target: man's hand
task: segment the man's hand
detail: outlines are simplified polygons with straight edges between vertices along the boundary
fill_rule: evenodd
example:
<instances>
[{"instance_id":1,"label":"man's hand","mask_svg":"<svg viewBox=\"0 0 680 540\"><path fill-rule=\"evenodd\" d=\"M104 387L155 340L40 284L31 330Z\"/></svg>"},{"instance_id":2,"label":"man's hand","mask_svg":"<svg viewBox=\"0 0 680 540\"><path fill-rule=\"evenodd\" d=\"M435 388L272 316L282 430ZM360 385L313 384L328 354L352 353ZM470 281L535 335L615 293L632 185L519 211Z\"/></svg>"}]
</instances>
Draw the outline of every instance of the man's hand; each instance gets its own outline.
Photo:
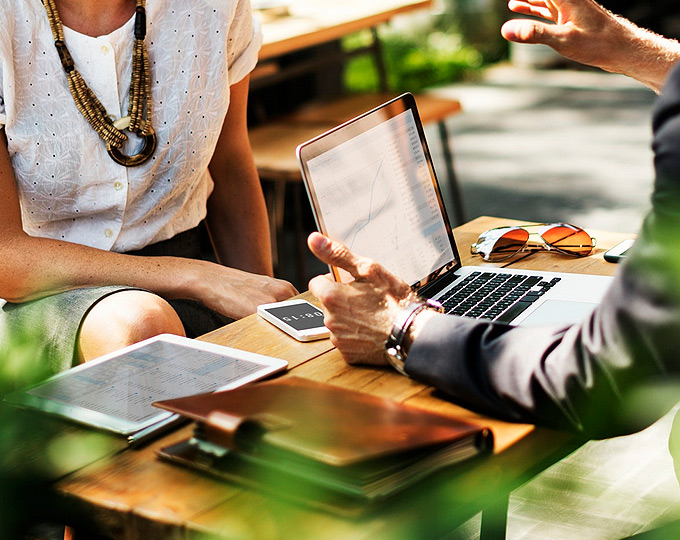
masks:
<instances>
[{"instance_id":1,"label":"man's hand","mask_svg":"<svg viewBox=\"0 0 680 540\"><path fill-rule=\"evenodd\" d=\"M330 275L319 276L312 279L309 284L309 290L319 299L323 306L325 324L331 332L331 340L348 363L355 364L360 363L378 365L387 364L384 353L384 343L391 330L393 322L403 302L411 292L409 285L372 260L354 255L341 243L334 241L319 233L312 233L308 239L308 245L313 254L323 262L340 268L350 273L354 278L353 282L345 284L335 282Z\"/></svg>"},{"instance_id":2,"label":"man's hand","mask_svg":"<svg viewBox=\"0 0 680 540\"><path fill-rule=\"evenodd\" d=\"M548 45L567 58L586 64L602 67L611 71L607 66L618 58L611 58L616 52L615 48L617 35L623 31L622 20L592 0L509 0L508 6L511 11L524 15L529 15L551 21L546 23L531 19L516 19L506 22L501 29L502 36L509 40L522 43L540 43Z\"/></svg>"},{"instance_id":3,"label":"man's hand","mask_svg":"<svg viewBox=\"0 0 680 540\"><path fill-rule=\"evenodd\" d=\"M680 45L677 41L664 38L638 27L629 21L612 13L592 0L509 0L508 8L515 13L541 18L549 22L530 19L513 19L503 25L501 33L505 39L515 42L548 45L564 56L575 61L632 77L659 92L669 70L680 57Z\"/></svg>"}]
</instances>

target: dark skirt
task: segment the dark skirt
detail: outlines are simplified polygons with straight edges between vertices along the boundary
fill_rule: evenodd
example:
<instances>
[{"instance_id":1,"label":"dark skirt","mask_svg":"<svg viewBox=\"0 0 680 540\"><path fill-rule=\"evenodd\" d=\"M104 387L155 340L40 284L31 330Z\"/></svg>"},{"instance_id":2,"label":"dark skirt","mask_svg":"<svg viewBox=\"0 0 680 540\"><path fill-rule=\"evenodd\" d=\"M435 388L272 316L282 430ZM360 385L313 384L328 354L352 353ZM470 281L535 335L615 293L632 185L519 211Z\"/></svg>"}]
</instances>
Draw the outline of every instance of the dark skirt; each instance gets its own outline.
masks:
<instances>
[{"instance_id":1,"label":"dark skirt","mask_svg":"<svg viewBox=\"0 0 680 540\"><path fill-rule=\"evenodd\" d=\"M18 304L6 303L0 307L0 357L3 351L9 352L16 347L30 347L31 354L41 357L51 373L56 373L72 366L75 358L77 338L82 321L95 304L104 298L119 291L136 289L128 286L103 286L76 289L53 295L37 300ZM173 256L209 260L214 259L204 228L201 226L179 234L172 238L129 253L133 255L150 256ZM168 300L181 319L188 337L196 337L225 325L233 321L193 300Z\"/></svg>"}]
</instances>

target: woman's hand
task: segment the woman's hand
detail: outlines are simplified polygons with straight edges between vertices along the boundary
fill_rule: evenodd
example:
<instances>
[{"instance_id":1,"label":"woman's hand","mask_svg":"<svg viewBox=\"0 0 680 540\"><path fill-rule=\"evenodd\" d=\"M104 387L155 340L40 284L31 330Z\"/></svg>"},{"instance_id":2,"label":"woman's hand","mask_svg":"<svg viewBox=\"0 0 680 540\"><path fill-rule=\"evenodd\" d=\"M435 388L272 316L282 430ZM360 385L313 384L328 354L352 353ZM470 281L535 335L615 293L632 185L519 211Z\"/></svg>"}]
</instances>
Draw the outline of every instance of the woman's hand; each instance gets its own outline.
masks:
<instances>
[{"instance_id":1,"label":"woman's hand","mask_svg":"<svg viewBox=\"0 0 680 540\"><path fill-rule=\"evenodd\" d=\"M204 261L191 261L199 266L199 271L189 289L194 291L185 296L200 301L212 309L236 320L256 312L257 306L261 304L282 301L299 293L289 282L264 275L255 274Z\"/></svg>"}]
</instances>

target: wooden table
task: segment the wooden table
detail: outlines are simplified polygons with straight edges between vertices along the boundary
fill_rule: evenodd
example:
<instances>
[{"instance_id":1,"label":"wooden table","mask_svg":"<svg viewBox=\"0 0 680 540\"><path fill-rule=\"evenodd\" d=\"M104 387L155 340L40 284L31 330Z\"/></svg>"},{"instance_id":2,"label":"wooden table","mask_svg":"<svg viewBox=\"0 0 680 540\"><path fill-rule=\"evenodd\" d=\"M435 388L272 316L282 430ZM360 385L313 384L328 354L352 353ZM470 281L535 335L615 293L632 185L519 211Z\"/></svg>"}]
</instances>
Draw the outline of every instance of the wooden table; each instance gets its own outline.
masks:
<instances>
[{"instance_id":1,"label":"wooden table","mask_svg":"<svg viewBox=\"0 0 680 540\"><path fill-rule=\"evenodd\" d=\"M486 423L493 431L497 442L493 454L436 475L374 514L354 520L294 507L231 484L224 483L157 459L156 450L188 436L190 429L185 427L141 449L130 449L85 467L67 476L56 484L56 490L72 513L73 523L81 527L90 526L109 538L142 540L186 538L198 533L212 533L218 537L259 540L292 538L299 539L346 539L440 538L483 509L483 537L503 537L509 492L574 449L575 441L565 433L484 418L440 398L428 387L385 368L350 367L327 340L308 343L296 342L254 314L205 336L204 340L287 359L290 374L386 397L418 407ZM535 253L502 266L612 275L617 266L603 261L603 252L630 235L590 231L599 243L593 255L583 259L573 259L546 252ZM480 264L480 258L469 255L467 248L482 230L515 221L483 217L457 228L455 234L464 264Z\"/></svg>"},{"instance_id":2,"label":"wooden table","mask_svg":"<svg viewBox=\"0 0 680 540\"><path fill-rule=\"evenodd\" d=\"M270 19L263 15L263 44L259 58L263 60L338 39L357 31L375 27L392 19L396 15L432 6L433 0L344 0L333 2L318 0L290 0L289 16Z\"/></svg>"},{"instance_id":3,"label":"wooden table","mask_svg":"<svg viewBox=\"0 0 680 540\"><path fill-rule=\"evenodd\" d=\"M370 52L376 62L382 89L386 90L386 72L376 32L378 26L391 20L398 15L431 7L433 0L339 0L327 2L316 0L289 0L286 16L270 17L266 11L254 10L262 21L263 44L260 51L258 65L252 73L250 85L251 90L269 86L309 73L321 73L331 65L340 66L348 57ZM344 51L338 44L333 50L325 49L290 62L290 55L305 50L309 51L333 43L350 34L369 29L373 32L372 44L356 48L353 52ZM318 81L319 90L326 90L327 81ZM282 57L288 59L281 64Z\"/></svg>"}]
</instances>

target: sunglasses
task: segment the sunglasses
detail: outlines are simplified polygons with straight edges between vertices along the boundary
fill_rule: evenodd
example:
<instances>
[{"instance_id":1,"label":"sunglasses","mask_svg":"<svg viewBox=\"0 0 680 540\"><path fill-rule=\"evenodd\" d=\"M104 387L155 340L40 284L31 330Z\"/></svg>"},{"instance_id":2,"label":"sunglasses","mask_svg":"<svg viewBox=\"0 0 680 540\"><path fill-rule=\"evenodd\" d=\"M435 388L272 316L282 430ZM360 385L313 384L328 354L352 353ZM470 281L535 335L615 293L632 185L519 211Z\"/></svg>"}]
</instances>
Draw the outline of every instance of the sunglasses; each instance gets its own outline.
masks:
<instances>
[{"instance_id":1,"label":"sunglasses","mask_svg":"<svg viewBox=\"0 0 680 540\"><path fill-rule=\"evenodd\" d=\"M508 259L522 252L541 250L554 250L569 256L584 257L591 253L596 244L596 239L591 237L587 232L580 228L566 223L555 223L551 224L543 224L499 227L485 231L479 237L476 243L471 244L471 253L480 255L485 261L494 262ZM529 241L531 234L527 228L539 227L538 232L532 233L540 238L541 242L530 245Z\"/></svg>"}]
</instances>

